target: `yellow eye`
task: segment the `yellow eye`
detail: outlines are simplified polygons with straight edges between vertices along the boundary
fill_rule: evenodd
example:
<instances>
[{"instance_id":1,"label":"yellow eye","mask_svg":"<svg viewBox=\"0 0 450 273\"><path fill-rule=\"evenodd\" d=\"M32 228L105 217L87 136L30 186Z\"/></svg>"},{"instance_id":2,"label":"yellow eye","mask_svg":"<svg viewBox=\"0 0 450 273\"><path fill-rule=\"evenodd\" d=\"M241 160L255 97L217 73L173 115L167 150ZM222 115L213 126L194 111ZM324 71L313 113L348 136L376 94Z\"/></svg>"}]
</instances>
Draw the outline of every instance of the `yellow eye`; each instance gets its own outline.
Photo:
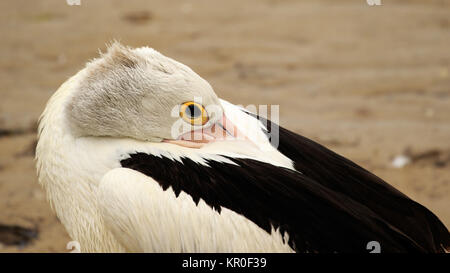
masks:
<instances>
[{"instance_id":1,"label":"yellow eye","mask_svg":"<svg viewBox=\"0 0 450 273\"><path fill-rule=\"evenodd\" d=\"M192 125L203 125L208 122L209 118L207 113L204 107L201 105L197 103L193 102L186 102L181 105L180 110L180 117L186 122L191 124Z\"/></svg>"}]
</instances>

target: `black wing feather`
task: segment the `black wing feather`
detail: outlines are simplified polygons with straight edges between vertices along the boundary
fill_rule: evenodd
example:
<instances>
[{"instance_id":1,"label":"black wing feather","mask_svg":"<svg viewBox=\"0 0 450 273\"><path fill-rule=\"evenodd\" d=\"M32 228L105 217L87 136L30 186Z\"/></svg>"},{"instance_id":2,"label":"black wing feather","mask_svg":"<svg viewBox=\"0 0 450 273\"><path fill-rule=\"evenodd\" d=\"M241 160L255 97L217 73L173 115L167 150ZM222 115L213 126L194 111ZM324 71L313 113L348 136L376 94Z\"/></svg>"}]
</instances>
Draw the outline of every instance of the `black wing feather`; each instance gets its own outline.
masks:
<instances>
[{"instance_id":1,"label":"black wing feather","mask_svg":"<svg viewBox=\"0 0 450 273\"><path fill-rule=\"evenodd\" d=\"M272 226L280 229L281 233L287 232L289 236L289 245L297 252L364 252L367 242L374 240L379 241L385 252L404 252L417 251L422 252L426 250L405 234L387 222L367 207L336 191L328 188L296 171L249 159L227 158L237 165L210 160L208 162L209 167L197 163L187 158L182 158L182 162L143 153L136 153L121 162L122 166L136 170L150 176L160 184L163 189L171 187L175 192L183 191L190 195L196 204L201 199L217 211L224 207L243 215L270 233Z\"/></svg>"},{"instance_id":2,"label":"black wing feather","mask_svg":"<svg viewBox=\"0 0 450 273\"><path fill-rule=\"evenodd\" d=\"M450 250L450 235L448 230L440 220L429 210L411 199L378 177L349 160L339 155L319 144L307 138L292 132L268 120L249 113L259 119L267 128L268 138L272 129L279 132L278 150L293 161L295 169L315 181L328 188L341 193L355 201L368 207L382 219L416 242L422 248L429 252L441 252L445 249Z\"/></svg>"}]
</instances>

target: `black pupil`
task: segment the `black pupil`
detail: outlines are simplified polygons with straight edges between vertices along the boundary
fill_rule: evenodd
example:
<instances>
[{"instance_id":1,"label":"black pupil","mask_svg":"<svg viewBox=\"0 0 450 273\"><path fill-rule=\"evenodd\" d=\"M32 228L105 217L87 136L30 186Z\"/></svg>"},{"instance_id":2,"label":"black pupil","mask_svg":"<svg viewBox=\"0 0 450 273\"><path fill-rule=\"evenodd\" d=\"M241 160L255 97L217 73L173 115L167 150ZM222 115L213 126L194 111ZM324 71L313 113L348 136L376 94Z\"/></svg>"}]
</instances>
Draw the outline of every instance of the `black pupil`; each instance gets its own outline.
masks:
<instances>
[{"instance_id":1,"label":"black pupil","mask_svg":"<svg viewBox=\"0 0 450 273\"><path fill-rule=\"evenodd\" d=\"M201 116L201 110L195 105L192 104L188 106L185 111L186 115L187 115L192 118L196 118L200 116Z\"/></svg>"}]
</instances>

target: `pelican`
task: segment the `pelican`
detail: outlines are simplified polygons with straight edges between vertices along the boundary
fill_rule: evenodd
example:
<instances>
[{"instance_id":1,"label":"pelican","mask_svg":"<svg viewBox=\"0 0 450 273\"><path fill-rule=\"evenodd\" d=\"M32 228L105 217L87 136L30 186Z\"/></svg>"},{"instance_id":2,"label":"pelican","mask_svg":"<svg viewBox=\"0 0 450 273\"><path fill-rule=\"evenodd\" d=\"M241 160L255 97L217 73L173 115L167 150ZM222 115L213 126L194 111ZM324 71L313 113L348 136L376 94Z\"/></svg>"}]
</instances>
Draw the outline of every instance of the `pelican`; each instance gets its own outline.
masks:
<instances>
[{"instance_id":1,"label":"pelican","mask_svg":"<svg viewBox=\"0 0 450 273\"><path fill-rule=\"evenodd\" d=\"M39 181L53 209L72 239L78 242L82 252L298 252L307 253L365 252L369 242L377 241L382 252L444 252L450 249L450 232L433 213L363 168L320 145L242 108L218 98L210 84L188 67L148 47L131 48L116 42L60 87L49 100L39 122L36 162ZM271 142L270 132L277 132L278 142Z\"/></svg>"}]
</instances>

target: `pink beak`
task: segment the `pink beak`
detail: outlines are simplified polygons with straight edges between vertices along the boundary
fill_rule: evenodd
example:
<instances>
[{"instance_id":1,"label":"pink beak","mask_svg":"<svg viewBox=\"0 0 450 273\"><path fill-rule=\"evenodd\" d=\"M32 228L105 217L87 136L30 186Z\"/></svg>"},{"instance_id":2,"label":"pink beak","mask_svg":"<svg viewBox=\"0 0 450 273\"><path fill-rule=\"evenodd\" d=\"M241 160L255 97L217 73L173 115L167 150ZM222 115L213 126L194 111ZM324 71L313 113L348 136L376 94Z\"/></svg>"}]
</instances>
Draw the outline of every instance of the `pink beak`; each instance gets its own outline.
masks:
<instances>
[{"instance_id":1,"label":"pink beak","mask_svg":"<svg viewBox=\"0 0 450 273\"><path fill-rule=\"evenodd\" d=\"M216 141L232 140L241 139L247 139L230 120L227 119L225 115L223 115L221 120L220 120L212 126L208 128L195 130L186 133L182 135L176 140L166 139L162 141L165 142L170 143L185 147L192 148L200 148L209 143Z\"/></svg>"}]
</instances>

